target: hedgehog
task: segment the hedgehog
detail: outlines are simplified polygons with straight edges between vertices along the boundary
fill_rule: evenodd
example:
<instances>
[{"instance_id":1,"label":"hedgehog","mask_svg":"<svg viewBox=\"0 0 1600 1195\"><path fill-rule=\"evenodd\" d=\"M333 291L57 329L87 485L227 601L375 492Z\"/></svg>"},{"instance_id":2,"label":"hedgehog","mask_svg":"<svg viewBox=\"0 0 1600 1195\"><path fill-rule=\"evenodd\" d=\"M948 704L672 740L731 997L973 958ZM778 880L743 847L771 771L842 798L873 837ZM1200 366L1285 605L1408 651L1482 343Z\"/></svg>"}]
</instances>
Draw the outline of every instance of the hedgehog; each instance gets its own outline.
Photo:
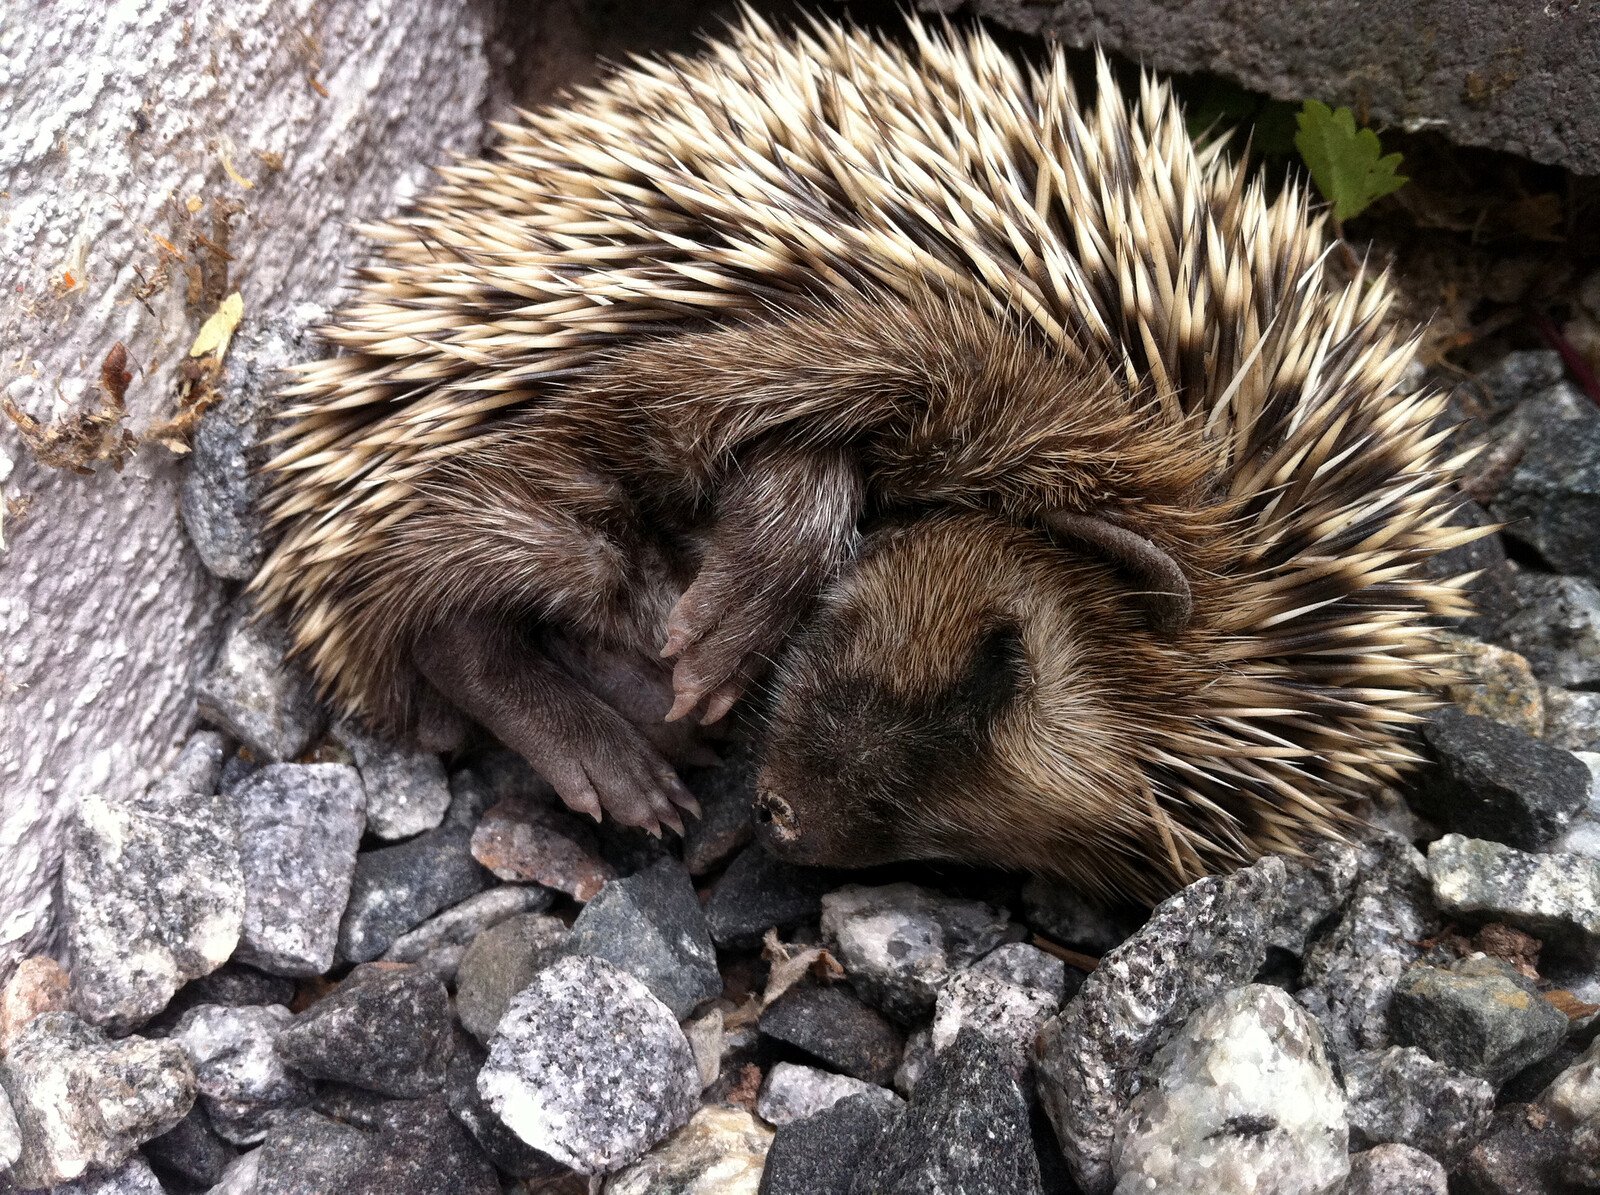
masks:
<instances>
[{"instance_id":1,"label":"hedgehog","mask_svg":"<svg viewBox=\"0 0 1600 1195\"><path fill-rule=\"evenodd\" d=\"M1295 181L1273 190L1215 143L1196 143L1168 86L1146 73L1126 91L1103 56L1078 80L1060 50L1020 63L985 33L915 20L898 40L819 18L781 32L750 11L696 55L634 60L554 106L501 126L491 157L456 160L410 212L364 231L376 250L354 297L323 332L338 354L303 367L288 389L265 501L278 542L252 585L260 608L281 617L330 702L380 729L445 748L475 722L528 759L571 809L657 832L698 811L671 763L704 750L698 732L759 692L756 823L767 848L798 863L857 866L923 857L1032 871L1099 897L1154 899L1196 878L1351 829L1363 805L1417 763L1408 738L1451 665L1432 628L1467 612L1466 577L1430 577L1428 559L1478 533L1458 528L1442 396L1406 383L1418 336L1390 321L1387 279L1362 267L1335 278L1325 220Z\"/></svg>"}]
</instances>

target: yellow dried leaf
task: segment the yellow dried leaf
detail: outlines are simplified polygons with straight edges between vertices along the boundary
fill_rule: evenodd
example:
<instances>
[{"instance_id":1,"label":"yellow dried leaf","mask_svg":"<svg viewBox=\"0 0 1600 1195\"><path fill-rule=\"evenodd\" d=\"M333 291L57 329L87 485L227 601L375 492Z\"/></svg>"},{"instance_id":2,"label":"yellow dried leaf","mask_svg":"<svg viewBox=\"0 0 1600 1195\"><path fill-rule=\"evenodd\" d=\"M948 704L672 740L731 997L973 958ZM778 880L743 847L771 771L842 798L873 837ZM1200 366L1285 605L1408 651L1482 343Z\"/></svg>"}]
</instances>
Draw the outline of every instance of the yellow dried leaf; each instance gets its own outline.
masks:
<instances>
[{"instance_id":1,"label":"yellow dried leaf","mask_svg":"<svg viewBox=\"0 0 1600 1195\"><path fill-rule=\"evenodd\" d=\"M199 357L210 353L215 355L219 360L224 357L233 334L242 318L243 312L242 294L236 291L222 300L217 309L202 326L189 352L189 357Z\"/></svg>"}]
</instances>

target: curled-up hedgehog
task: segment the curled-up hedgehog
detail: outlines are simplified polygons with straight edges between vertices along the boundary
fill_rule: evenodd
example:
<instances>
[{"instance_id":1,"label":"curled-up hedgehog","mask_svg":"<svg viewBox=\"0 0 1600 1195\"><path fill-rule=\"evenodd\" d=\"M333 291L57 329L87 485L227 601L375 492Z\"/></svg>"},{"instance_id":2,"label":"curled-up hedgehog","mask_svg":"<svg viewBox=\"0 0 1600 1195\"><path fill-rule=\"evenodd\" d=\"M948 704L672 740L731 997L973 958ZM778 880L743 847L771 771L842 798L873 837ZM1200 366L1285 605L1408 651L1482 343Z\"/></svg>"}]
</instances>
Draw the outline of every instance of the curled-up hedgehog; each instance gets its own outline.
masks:
<instances>
[{"instance_id":1,"label":"curled-up hedgehog","mask_svg":"<svg viewBox=\"0 0 1600 1195\"><path fill-rule=\"evenodd\" d=\"M1273 197L1218 151L1196 148L1167 89L1147 77L1132 101L1103 64L1086 99L1058 53L1029 69L988 39L913 24L905 47L823 21L791 36L751 17L699 56L640 62L502 131L494 157L457 163L410 215L367 231L382 250L327 335L342 353L306 367L294 386L270 477L269 510L282 538L255 583L337 705L379 727L444 745L475 721L528 758L572 808L656 829L693 805L666 759L689 748L685 714L713 722L769 672L756 811L770 849L797 861L852 866L923 856L1030 869L1102 894L1148 896L1347 823L1352 808L1414 763L1404 737L1445 665L1428 624L1465 612L1464 580L1429 580L1422 562L1474 533L1456 530L1438 397L1402 385L1416 340L1388 323L1382 278L1331 279L1323 224L1295 185Z\"/></svg>"}]
</instances>

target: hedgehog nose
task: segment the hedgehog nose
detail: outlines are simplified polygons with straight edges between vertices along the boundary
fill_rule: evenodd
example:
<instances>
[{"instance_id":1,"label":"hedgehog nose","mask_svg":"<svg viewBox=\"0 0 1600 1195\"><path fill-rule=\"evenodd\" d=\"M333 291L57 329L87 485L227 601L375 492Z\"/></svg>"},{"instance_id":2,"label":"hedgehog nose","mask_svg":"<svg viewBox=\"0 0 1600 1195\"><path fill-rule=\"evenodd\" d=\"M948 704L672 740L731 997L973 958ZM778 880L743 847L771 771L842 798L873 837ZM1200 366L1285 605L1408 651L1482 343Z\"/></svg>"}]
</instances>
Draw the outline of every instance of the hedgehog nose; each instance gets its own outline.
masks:
<instances>
[{"instance_id":1,"label":"hedgehog nose","mask_svg":"<svg viewBox=\"0 0 1600 1195\"><path fill-rule=\"evenodd\" d=\"M758 823L768 827L774 839L781 844L793 843L798 837L798 827L793 809L789 803L769 790L762 789L757 792L755 803L755 816Z\"/></svg>"}]
</instances>

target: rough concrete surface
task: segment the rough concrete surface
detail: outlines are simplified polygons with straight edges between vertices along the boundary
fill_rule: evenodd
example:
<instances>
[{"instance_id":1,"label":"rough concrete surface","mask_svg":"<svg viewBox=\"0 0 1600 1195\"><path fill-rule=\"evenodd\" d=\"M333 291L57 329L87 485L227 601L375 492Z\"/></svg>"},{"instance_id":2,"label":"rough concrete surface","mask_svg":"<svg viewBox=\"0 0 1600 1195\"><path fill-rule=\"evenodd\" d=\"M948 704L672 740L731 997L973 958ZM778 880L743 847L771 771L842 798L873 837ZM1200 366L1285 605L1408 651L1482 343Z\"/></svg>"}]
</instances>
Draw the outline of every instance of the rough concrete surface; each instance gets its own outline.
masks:
<instances>
[{"instance_id":1,"label":"rough concrete surface","mask_svg":"<svg viewBox=\"0 0 1600 1195\"><path fill-rule=\"evenodd\" d=\"M221 293L242 292L245 323L295 302L330 300L354 257L349 221L385 214L451 149L478 146L492 78L485 46L494 13L489 4L440 0L123 0L59 0L0 30L0 397L41 422L99 403L99 365L118 341L128 353L127 426L137 433L174 413L177 368ZM0 500L10 500L0 560L0 974L52 936L49 909L65 813L86 792L137 790L166 764L194 715L194 676L208 664L222 610L218 590L177 529L178 465L164 447L141 446L118 473L102 462L88 476L44 466L25 448L11 420L0 415ZM228 226L225 261L200 237L221 248L218 204L238 204Z\"/></svg>"},{"instance_id":2,"label":"rough concrete surface","mask_svg":"<svg viewBox=\"0 0 1600 1195\"><path fill-rule=\"evenodd\" d=\"M1456 141L1514 152L1584 174L1600 174L1600 125L1592 119L1600 104L1600 6L1571 0L1396 0L1380 4L1330 0L920 0L919 7L939 11L969 10L1018 31L1054 37L1077 48L1097 43L1164 71L1217 73L1286 101L1313 98L1363 111L1374 122L1441 130Z\"/></svg>"}]
</instances>

